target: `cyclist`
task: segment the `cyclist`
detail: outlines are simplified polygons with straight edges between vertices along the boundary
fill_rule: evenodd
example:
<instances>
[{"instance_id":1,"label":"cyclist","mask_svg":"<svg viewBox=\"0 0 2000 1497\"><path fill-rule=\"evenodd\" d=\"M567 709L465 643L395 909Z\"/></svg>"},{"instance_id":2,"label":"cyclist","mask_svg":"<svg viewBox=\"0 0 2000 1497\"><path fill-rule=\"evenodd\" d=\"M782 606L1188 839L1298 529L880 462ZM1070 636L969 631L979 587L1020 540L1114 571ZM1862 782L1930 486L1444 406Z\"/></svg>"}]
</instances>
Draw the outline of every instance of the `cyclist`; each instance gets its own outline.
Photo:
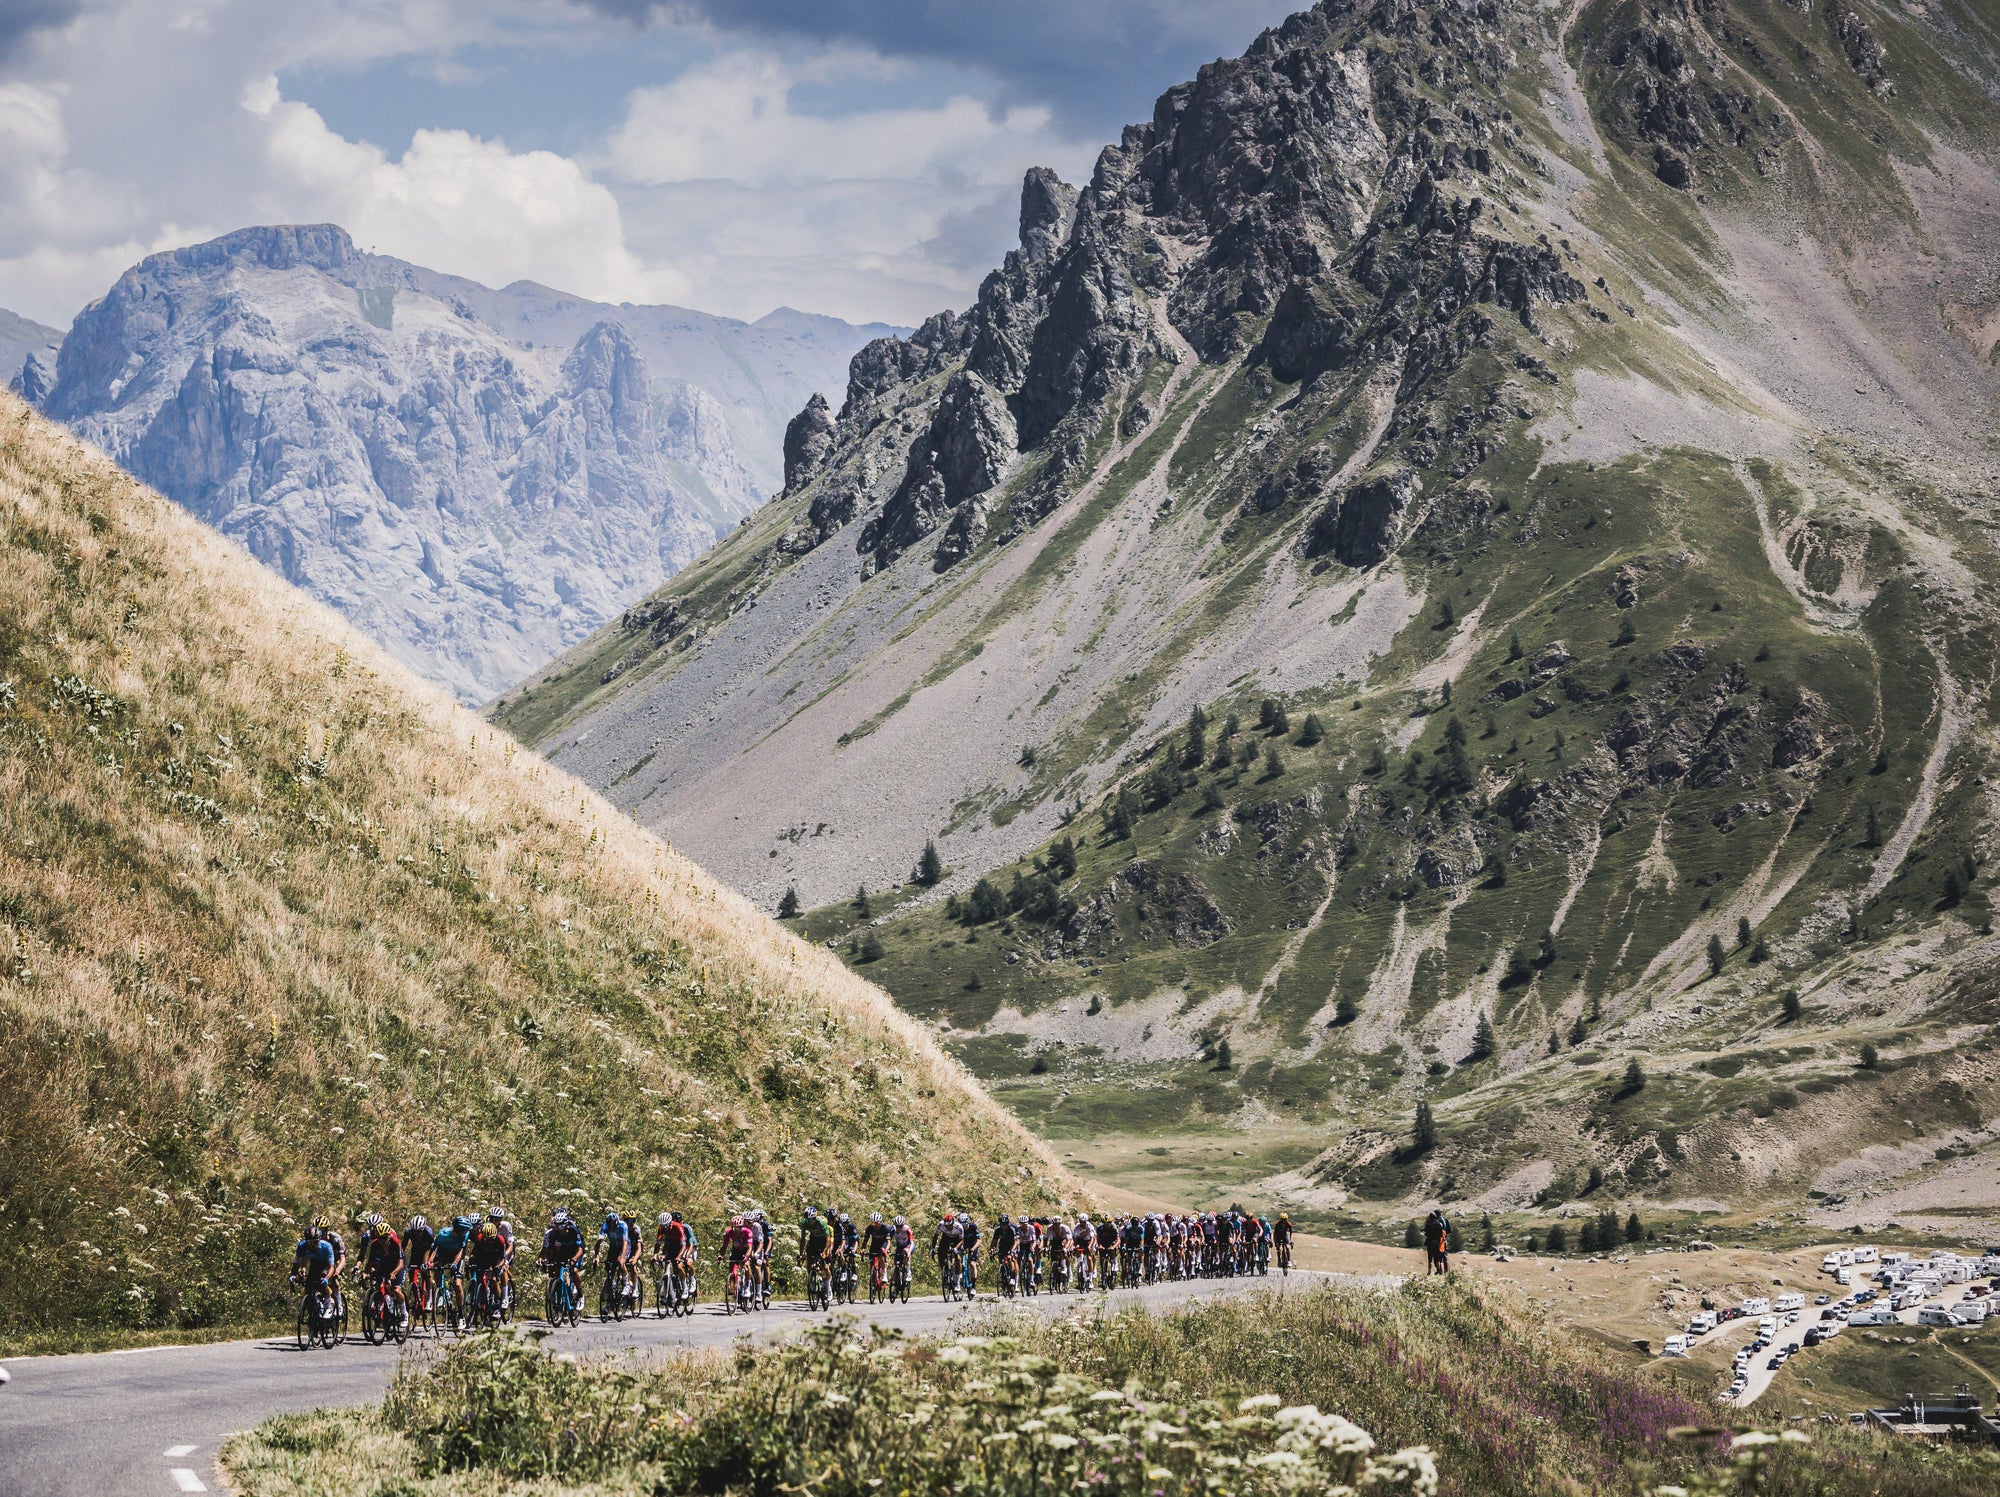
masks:
<instances>
[{"instance_id":1,"label":"cyclist","mask_svg":"<svg viewBox=\"0 0 2000 1497\"><path fill-rule=\"evenodd\" d=\"M1147 1227L1136 1216L1127 1218L1120 1230L1121 1280L1125 1286L1135 1286L1139 1281Z\"/></svg>"},{"instance_id":2,"label":"cyclist","mask_svg":"<svg viewBox=\"0 0 2000 1497\"><path fill-rule=\"evenodd\" d=\"M624 1297L623 1280L630 1251L629 1229L624 1214L615 1207L609 1207L601 1224L594 1246L595 1257L602 1263L606 1283L611 1286L610 1293L622 1304Z\"/></svg>"},{"instance_id":3,"label":"cyclist","mask_svg":"<svg viewBox=\"0 0 2000 1497\"><path fill-rule=\"evenodd\" d=\"M860 1230L849 1213L842 1211L839 1217L838 1241L837 1248L839 1256L841 1278L846 1290L847 1298L851 1303L856 1279L857 1250L860 1239Z\"/></svg>"},{"instance_id":4,"label":"cyclist","mask_svg":"<svg viewBox=\"0 0 2000 1497\"><path fill-rule=\"evenodd\" d=\"M969 1299L974 1297L979 1256L980 1229L976 1221L970 1213L960 1213L960 1223L962 1230L962 1255L963 1269L961 1281Z\"/></svg>"},{"instance_id":5,"label":"cyclist","mask_svg":"<svg viewBox=\"0 0 2000 1497\"><path fill-rule=\"evenodd\" d=\"M775 1236L773 1225L762 1208L754 1208L746 1222L752 1232L752 1266L757 1299L761 1307L768 1308L771 1296L771 1259Z\"/></svg>"},{"instance_id":6,"label":"cyclist","mask_svg":"<svg viewBox=\"0 0 2000 1497\"><path fill-rule=\"evenodd\" d=\"M1255 1248L1257 1272L1261 1275L1267 1274L1270 1262L1274 1228L1268 1217L1260 1215L1255 1218L1256 1240Z\"/></svg>"},{"instance_id":7,"label":"cyclist","mask_svg":"<svg viewBox=\"0 0 2000 1497\"><path fill-rule=\"evenodd\" d=\"M572 1305L581 1300L582 1288L574 1268L586 1251L582 1232L566 1207L559 1207L552 1214L544 1234L538 1260L547 1272L561 1276L565 1282Z\"/></svg>"},{"instance_id":8,"label":"cyclist","mask_svg":"<svg viewBox=\"0 0 2000 1497\"><path fill-rule=\"evenodd\" d=\"M1288 1214L1281 1212L1272 1229L1272 1236L1278 1264L1282 1273L1288 1274L1291 1262L1293 1239L1293 1225Z\"/></svg>"},{"instance_id":9,"label":"cyclist","mask_svg":"<svg viewBox=\"0 0 2000 1497\"><path fill-rule=\"evenodd\" d=\"M506 1281L509 1247L494 1221L490 1219L478 1225L467 1246L466 1260L476 1279L491 1274L496 1302L487 1307L488 1313L497 1321L507 1308Z\"/></svg>"},{"instance_id":10,"label":"cyclist","mask_svg":"<svg viewBox=\"0 0 2000 1497\"><path fill-rule=\"evenodd\" d=\"M814 1206L807 1205L800 1223L798 1241L798 1255L807 1280L810 1300L814 1288L828 1271L835 1238L834 1230ZM831 1308L831 1280L826 1281L827 1295L821 1308Z\"/></svg>"},{"instance_id":11,"label":"cyclist","mask_svg":"<svg viewBox=\"0 0 2000 1497\"><path fill-rule=\"evenodd\" d=\"M1086 1292L1090 1289L1092 1274L1092 1259L1096 1238L1095 1231L1086 1214L1080 1211L1071 1231L1071 1244L1075 1286L1078 1292Z\"/></svg>"},{"instance_id":12,"label":"cyclist","mask_svg":"<svg viewBox=\"0 0 2000 1497\"><path fill-rule=\"evenodd\" d=\"M644 1233L637 1220L637 1212L627 1211L624 1216L627 1246L626 1260L625 1295L628 1304L637 1305L642 1293L642 1284L639 1262Z\"/></svg>"},{"instance_id":13,"label":"cyclist","mask_svg":"<svg viewBox=\"0 0 2000 1497\"><path fill-rule=\"evenodd\" d=\"M894 1255L895 1273L891 1280L892 1287L899 1279L907 1281L912 1268L915 1240L914 1230L902 1215L894 1217L890 1241Z\"/></svg>"},{"instance_id":14,"label":"cyclist","mask_svg":"<svg viewBox=\"0 0 2000 1497\"><path fill-rule=\"evenodd\" d=\"M363 1233L358 1244L360 1260L368 1280L368 1290L371 1297L376 1286L381 1285L394 1306L397 1321L408 1321L408 1311L403 1288L405 1273L405 1249L401 1238L379 1213L370 1211L363 1219Z\"/></svg>"},{"instance_id":15,"label":"cyclist","mask_svg":"<svg viewBox=\"0 0 2000 1497\"><path fill-rule=\"evenodd\" d=\"M875 1302L888 1288L887 1257L891 1231L879 1211L871 1212L869 1223L860 1236L870 1264L870 1302Z\"/></svg>"},{"instance_id":16,"label":"cyclist","mask_svg":"<svg viewBox=\"0 0 2000 1497\"><path fill-rule=\"evenodd\" d=\"M501 1258L498 1266L502 1309L511 1313L513 1301L513 1287L511 1279L511 1266L515 1249L513 1229L501 1205L490 1205L487 1212L488 1220L502 1244Z\"/></svg>"},{"instance_id":17,"label":"cyclist","mask_svg":"<svg viewBox=\"0 0 2000 1497\"><path fill-rule=\"evenodd\" d=\"M662 1211L657 1219L651 1254L656 1273L662 1280L662 1301L659 1309L672 1308L665 1303L666 1276L669 1268L684 1278L688 1238L687 1230L680 1221L678 1213Z\"/></svg>"},{"instance_id":18,"label":"cyclist","mask_svg":"<svg viewBox=\"0 0 2000 1497\"><path fill-rule=\"evenodd\" d=\"M962 1250L964 1229L955 1212L946 1211L934 1233L932 1247L939 1266L941 1283L947 1298L955 1296L959 1266L959 1255Z\"/></svg>"},{"instance_id":19,"label":"cyclist","mask_svg":"<svg viewBox=\"0 0 2000 1497\"><path fill-rule=\"evenodd\" d=\"M1002 1293L1012 1295L1018 1287L1019 1263L1017 1252L1019 1233L1007 1214L1002 1212L992 1233L991 1243L994 1260L998 1266L999 1286Z\"/></svg>"},{"instance_id":20,"label":"cyclist","mask_svg":"<svg viewBox=\"0 0 2000 1497\"><path fill-rule=\"evenodd\" d=\"M744 1216L737 1215L731 1217L722 1237L722 1250L728 1274L727 1289L732 1301L736 1298L738 1288L746 1274L755 1274L751 1258L754 1246L754 1234Z\"/></svg>"},{"instance_id":21,"label":"cyclist","mask_svg":"<svg viewBox=\"0 0 2000 1497\"><path fill-rule=\"evenodd\" d=\"M1101 1287L1107 1290L1115 1286L1117 1263L1116 1255L1120 1239L1119 1229L1113 1218L1107 1215L1095 1225L1095 1243L1097 1254L1098 1281Z\"/></svg>"},{"instance_id":22,"label":"cyclist","mask_svg":"<svg viewBox=\"0 0 2000 1497\"><path fill-rule=\"evenodd\" d=\"M324 1320L337 1317L339 1300L338 1276L345 1263L344 1245L339 1236L321 1221L315 1220L296 1245L292 1276L294 1281L302 1282L305 1295L326 1302L319 1317Z\"/></svg>"}]
</instances>

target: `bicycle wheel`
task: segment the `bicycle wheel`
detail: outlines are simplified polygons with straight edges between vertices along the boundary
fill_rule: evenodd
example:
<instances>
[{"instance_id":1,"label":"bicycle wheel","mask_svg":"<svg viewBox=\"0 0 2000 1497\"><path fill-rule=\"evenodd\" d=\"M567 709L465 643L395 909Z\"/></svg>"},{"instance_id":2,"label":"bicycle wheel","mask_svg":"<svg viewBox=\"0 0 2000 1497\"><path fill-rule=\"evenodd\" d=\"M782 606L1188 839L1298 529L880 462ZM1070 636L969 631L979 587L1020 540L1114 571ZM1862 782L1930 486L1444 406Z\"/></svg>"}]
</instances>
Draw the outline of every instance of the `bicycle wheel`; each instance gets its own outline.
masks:
<instances>
[{"instance_id":1,"label":"bicycle wheel","mask_svg":"<svg viewBox=\"0 0 2000 1497\"><path fill-rule=\"evenodd\" d=\"M295 1332L298 1350L310 1349L317 1339L317 1328L316 1319L312 1313L312 1295L306 1294L300 1300Z\"/></svg>"}]
</instances>

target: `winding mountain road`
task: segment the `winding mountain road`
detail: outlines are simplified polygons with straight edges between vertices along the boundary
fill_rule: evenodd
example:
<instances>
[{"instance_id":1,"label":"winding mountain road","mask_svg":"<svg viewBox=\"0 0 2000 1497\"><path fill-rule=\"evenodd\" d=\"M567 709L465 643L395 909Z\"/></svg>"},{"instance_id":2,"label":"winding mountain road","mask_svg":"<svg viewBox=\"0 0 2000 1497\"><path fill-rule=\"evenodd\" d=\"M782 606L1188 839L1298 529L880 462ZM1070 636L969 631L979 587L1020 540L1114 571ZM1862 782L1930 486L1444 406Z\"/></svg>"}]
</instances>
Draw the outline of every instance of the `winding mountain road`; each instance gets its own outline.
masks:
<instances>
[{"instance_id":1,"label":"winding mountain road","mask_svg":"<svg viewBox=\"0 0 2000 1497\"><path fill-rule=\"evenodd\" d=\"M138 1497L221 1489L214 1458L224 1439L276 1413L370 1402L382 1396L398 1364L398 1354L354 1340L331 1350L301 1351L290 1337L23 1359L7 1364L13 1381L0 1390L0 1489L13 1497ZM795 1300L749 1318L725 1316L719 1305L704 1305L692 1318L585 1324L550 1336L550 1346L582 1353L695 1349L726 1346L742 1336L772 1339L795 1333L819 1317ZM1168 1283L1109 1294L1111 1309L1135 1305L1158 1309L1216 1296L1348 1276L1295 1272L1292 1276ZM931 1297L896 1306L853 1306L852 1314L911 1333L943 1332L968 1306ZM1073 1295L1044 1296L1012 1303L1050 1316L1089 1301ZM999 1303L982 1294L980 1308Z\"/></svg>"}]
</instances>

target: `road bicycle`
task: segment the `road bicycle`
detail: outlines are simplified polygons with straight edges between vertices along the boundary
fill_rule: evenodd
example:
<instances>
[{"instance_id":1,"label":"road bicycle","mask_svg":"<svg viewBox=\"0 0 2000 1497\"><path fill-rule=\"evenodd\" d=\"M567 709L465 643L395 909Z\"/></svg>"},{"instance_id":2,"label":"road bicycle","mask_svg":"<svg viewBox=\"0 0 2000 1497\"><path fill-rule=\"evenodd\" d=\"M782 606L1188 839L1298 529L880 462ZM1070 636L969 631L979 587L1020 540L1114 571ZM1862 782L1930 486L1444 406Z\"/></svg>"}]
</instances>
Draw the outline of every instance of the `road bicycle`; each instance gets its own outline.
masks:
<instances>
[{"instance_id":1,"label":"road bicycle","mask_svg":"<svg viewBox=\"0 0 2000 1497\"><path fill-rule=\"evenodd\" d=\"M497 1329L507 1316L499 1268L474 1269L466 1294L465 1324L468 1328L489 1330Z\"/></svg>"},{"instance_id":2,"label":"road bicycle","mask_svg":"<svg viewBox=\"0 0 2000 1497\"><path fill-rule=\"evenodd\" d=\"M870 1266L870 1303L874 1304L892 1296L889 1286L886 1252L871 1253Z\"/></svg>"},{"instance_id":3,"label":"road bicycle","mask_svg":"<svg viewBox=\"0 0 2000 1497\"><path fill-rule=\"evenodd\" d=\"M433 1328L441 1335L446 1329L456 1335L463 1334L467 1327L467 1294L460 1265L452 1264L435 1270L436 1278L432 1316Z\"/></svg>"},{"instance_id":4,"label":"road bicycle","mask_svg":"<svg viewBox=\"0 0 2000 1497\"><path fill-rule=\"evenodd\" d=\"M301 1295L295 1329L298 1348L302 1350L318 1347L329 1349L345 1340L346 1305L336 1285L323 1284L314 1289L309 1289ZM297 1285L299 1281L295 1275L290 1282Z\"/></svg>"},{"instance_id":5,"label":"road bicycle","mask_svg":"<svg viewBox=\"0 0 2000 1497\"><path fill-rule=\"evenodd\" d=\"M749 1264L742 1261L731 1261L728 1266L727 1284L724 1305L726 1315L741 1313L747 1315L756 1307L757 1290L754 1273Z\"/></svg>"},{"instance_id":6,"label":"road bicycle","mask_svg":"<svg viewBox=\"0 0 2000 1497\"><path fill-rule=\"evenodd\" d=\"M831 1308L834 1292L834 1272L830 1258L823 1253L806 1261L805 1269L808 1310L826 1310Z\"/></svg>"},{"instance_id":7,"label":"road bicycle","mask_svg":"<svg viewBox=\"0 0 2000 1497\"><path fill-rule=\"evenodd\" d=\"M834 1286L834 1295L837 1302L851 1304L855 1303L857 1277L854 1250L849 1247L842 1249L835 1261Z\"/></svg>"},{"instance_id":8,"label":"road bicycle","mask_svg":"<svg viewBox=\"0 0 2000 1497\"><path fill-rule=\"evenodd\" d=\"M960 1287L963 1297L969 1302L976 1298L977 1251L971 1251L962 1254L961 1283Z\"/></svg>"},{"instance_id":9,"label":"road bicycle","mask_svg":"<svg viewBox=\"0 0 2000 1497\"><path fill-rule=\"evenodd\" d=\"M616 1321L624 1319L632 1302L627 1270L622 1263L606 1263L598 1295L596 1313L600 1321Z\"/></svg>"},{"instance_id":10,"label":"road bicycle","mask_svg":"<svg viewBox=\"0 0 2000 1497\"><path fill-rule=\"evenodd\" d=\"M911 1261L908 1253L897 1253L895 1257L890 1280L888 1297L890 1302L900 1301L907 1304L910 1297L912 1282Z\"/></svg>"},{"instance_id":11,"label":"road bicycle","mask_svg":"<svg viewBox=\"0 0 2000 1497\"><path fill-rule=\"evenodd\" d=\"M583 1296L581 1285L576 1278L574 1262L566 1261L559 1264L548 1265L548 1280L545 1288L544 1305L544 1319L552 1327L567 1325L575 1328L579 1321Z\"/></svg>"},{"instance_id":12,"label":"road bicycle","mask_svg":"<svg viewBox=\"0 0 2000 1497\"><path fill-rule=\"evenodd\" d=\"M410 1270L406 1296L411 1330L436 1330L437 1295L435 1273L428 1263Z\"/></svg>"},{"instance_id":13,"label":"road bicycle","mask_svg":"<svg viewBox=\"0 0 2000 1497\"><path fill-rule=\"evenodd\" d=\"M362 1336L369 1345L379 1345L392 1342L399 1345L406 1341L409 1333L409 1319L407 1310L390 1291L390 1281L388 1276L374 1276L364 1299L361 1318Z\"/></svg>"},{"instance_id":14,"label":"road bicycle","mask_svg":"<svg viewBox=\"0 0 2000 1497\"><path fill-rule=\"evenodd\" d=\"M1277 1244L1277 1259L1282 1276L1288 1276L1291 1264L1292 1254L1292 1245L1289 1241Z\"/></svg>"},{"instance_id":15,"label":"road bicycle","mask_svg":"<svg viewBox=\"0 0 2000 1497\"><path fill-rule=\"evenodd\" d=\"M954 1301L959 1297L962 1262L962 1250L954 1245L945 1247L940 1259L941 1290L946 1301Z\"/></svg>"},{"instance_id":16,"label":"road bicycle","mask_svg":"<svg viewBox=\"0 0 2000 1497\"><path fill-rule=\"evenodd\" d=\"M1000 1259L998 1270L998 1291L1005 1298L1013 1298L1017 1292L1018 1280L1018 1270L1017 1259L1012 1254Z\"/></svg>"},{"instance_id":17,"label":"road bicycle","mask_svg":"<svg viewBox=\"0 0 2000 1497\"><path fill-rule=\"evenodd\" d=\"M688 1315L692 1313L695 1294L694 1272L679 1259L669 1260L661 1259L654 1302L656 1318Z\"/></svg>"}]
</instances>

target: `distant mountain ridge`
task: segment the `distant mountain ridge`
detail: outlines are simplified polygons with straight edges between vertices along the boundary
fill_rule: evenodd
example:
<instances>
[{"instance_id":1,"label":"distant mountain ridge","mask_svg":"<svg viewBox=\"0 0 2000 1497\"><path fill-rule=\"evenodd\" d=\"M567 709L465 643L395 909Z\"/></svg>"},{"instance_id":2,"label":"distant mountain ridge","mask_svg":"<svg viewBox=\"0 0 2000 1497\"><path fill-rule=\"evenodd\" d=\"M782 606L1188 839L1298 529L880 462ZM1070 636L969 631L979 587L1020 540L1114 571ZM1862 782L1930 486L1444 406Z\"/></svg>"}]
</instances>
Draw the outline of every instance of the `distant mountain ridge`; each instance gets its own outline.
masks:
<instances>
[{"instance_id":1,"label":"distant mountain ridge","mask_svg":"<svg viewBox=\"0 0 2000 1497\"><path fill-rule=\"evenodd\" d=\"M63 336L62 331L27 318L4 308L0 308L0 381L18 390L24 387L31 392L40 387L41 380L53 374L54 356ZM39 368L34 376L25 376L25 367L30 360L37 361Z\"/></svg>"},{"instance_id":2,"label":"distant mountain ridge","mask_svg":"<svg viewBox=\"0 0 2000 1497\"><path fill-rule=\"evenodd\" d=\"M77 317L51 367L38 356L16 386L44 410L373 634L408 664L470 700L484 699L578 639L705 549L777 485L784 417L820 388L837 388L851 352L883 331L785 310L752 324L667 306L604 305L523 281L498 290L359 249L340 227L255 227L144 260Z\"/></svg>"}]
</instances>

